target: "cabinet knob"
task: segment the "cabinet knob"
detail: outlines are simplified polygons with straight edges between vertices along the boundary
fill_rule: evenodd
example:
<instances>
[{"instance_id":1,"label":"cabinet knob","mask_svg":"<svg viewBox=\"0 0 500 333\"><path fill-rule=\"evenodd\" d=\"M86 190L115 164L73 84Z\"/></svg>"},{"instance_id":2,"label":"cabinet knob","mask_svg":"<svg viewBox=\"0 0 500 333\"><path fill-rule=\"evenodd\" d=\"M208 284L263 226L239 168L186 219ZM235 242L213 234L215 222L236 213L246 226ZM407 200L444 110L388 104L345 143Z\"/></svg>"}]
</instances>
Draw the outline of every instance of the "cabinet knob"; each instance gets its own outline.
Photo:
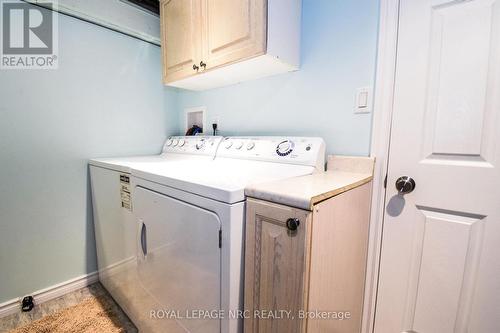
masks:
<instances>
[{"instance_id":1,"label":"cabinet knob","mask_svg":"<svg viewBox=\"0 0 500 333\"><path fill-rule=\"evenodd\" d=\"M206 62L205 64L202 60L200 63L200 67L203 67L203 70L205 70L207 65L206 66Z\"/></svg>"},{"instance_id":2,"label":"cabinet knob","mask_svg":"<svg viewBox=\"0 0 500 333\"><path fill-rule=\"evenodd\" d=\"M300 224L300 220L296 218L290 218L286 220L286 225L288 229L288 230L293 231L297 230Z\"/></svg>"},{"instance_id":3,"label":"cabinet knob","mask_svg":"<svg viewBox=\"0 0 500 333\"><path fill-rule=\"evenodd\" d=\"M192 70L198 71L199 69L199 67L195 64L193 64L192 68L194 69Z\"/></svg>"}]
</instances>

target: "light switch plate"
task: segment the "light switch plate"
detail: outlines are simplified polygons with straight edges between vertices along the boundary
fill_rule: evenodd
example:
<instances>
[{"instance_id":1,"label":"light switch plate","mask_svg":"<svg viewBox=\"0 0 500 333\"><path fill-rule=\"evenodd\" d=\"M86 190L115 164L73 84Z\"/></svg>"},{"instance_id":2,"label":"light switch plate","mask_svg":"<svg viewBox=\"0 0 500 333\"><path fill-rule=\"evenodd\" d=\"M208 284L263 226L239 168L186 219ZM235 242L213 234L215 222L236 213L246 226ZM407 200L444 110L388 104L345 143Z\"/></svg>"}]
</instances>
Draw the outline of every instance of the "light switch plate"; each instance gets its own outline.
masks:
<instances>
[{"instance_id":1,"label":"light switch plate","mask_svg":"<svg viewBox=\"0 0 500 333\"><path fill-rule=\"evenodd\" d=\"M354 113L370 113L372 109L372 87L366 86L368 87L361 87L357 89L356 90L354 106Z\"/></svg>"}]
</instances>

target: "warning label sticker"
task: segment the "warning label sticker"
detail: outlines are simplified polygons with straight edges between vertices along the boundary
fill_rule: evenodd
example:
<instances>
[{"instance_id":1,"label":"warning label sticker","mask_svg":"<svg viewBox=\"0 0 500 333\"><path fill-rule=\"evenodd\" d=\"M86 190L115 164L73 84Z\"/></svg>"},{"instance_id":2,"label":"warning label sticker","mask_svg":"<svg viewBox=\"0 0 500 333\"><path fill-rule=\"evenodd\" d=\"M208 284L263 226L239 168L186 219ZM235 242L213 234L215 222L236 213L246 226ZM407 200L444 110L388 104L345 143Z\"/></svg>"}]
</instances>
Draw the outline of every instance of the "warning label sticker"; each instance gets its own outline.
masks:
<instances>
[{"instance_id":1,"label":"warning label sticker","mask_svg":"<svg viewBox=\"0 0 500 333\"><path fill-rule=\"evenodd\" d=\"M121 205L122 207L130 211L132 211L131 197L130 184L130 179L129 175L125 175L124 174L120 175L120 185Z\"/></svg>"}]
</instances>

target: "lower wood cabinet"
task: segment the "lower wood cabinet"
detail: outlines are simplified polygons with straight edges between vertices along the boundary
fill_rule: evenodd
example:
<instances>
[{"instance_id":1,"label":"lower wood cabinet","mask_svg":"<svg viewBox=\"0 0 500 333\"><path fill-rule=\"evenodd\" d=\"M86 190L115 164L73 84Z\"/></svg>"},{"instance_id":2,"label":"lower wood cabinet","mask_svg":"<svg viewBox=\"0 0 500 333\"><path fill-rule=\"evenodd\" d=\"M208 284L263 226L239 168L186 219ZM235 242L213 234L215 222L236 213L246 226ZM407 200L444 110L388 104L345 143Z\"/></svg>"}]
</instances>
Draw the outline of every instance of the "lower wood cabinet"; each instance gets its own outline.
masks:
<instances>
[{"instance_id":1,"label":"lower wood cabinet","mask_svg":"<svg viewBox=\"0 0 500 333\"><path fill-rule=\"evenodd\" d=\"M315 204L310 211L298 209L265 201L249 198L247 202L245 270L245 302L246 318L244 324L244 333L281 333L308 332L313 333L340 332L353 333L360 332L363 302L368 236L371 187L370 182Z\"/></svg>"},{"instance_id":2,"label":"lower wood cabinet","mask_svg":"<svg viewBox=\"0 0 500 333\"><path fill-rule=\"evenodd\" d=\"M306 299L307 257L309 244L308 240L311 214L309 212L266 202L248 199L247 204L245 279L245 310L251 310L250 318L244 322L245 332L302 332L303 321L296 317L277 320L255 320L259 310L283 310L297 312L304 308ZM297 219L300 223L295 231L289 230L286 225L289 219Z\"/></svg>"}]
</instances>

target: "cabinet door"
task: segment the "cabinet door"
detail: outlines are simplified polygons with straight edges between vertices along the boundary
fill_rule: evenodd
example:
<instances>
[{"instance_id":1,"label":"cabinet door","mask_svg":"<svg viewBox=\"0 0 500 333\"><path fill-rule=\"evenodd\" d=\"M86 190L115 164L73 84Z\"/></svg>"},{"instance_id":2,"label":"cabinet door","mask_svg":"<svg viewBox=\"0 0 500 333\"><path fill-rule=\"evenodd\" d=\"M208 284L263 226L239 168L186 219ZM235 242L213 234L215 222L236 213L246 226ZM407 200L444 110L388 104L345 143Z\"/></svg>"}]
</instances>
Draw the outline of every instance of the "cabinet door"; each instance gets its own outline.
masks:
<instances>
[{"instance_id":1,"label":"cabinet door","mask_svg":"<svg viewBox=\"0 0 500 333\"><path fill-rule=\"evenodd\" d=\"M245 333L285 332L289 333L304 332L304 322L299 317L299 310L306 310L307 288L309 252L310 234L310 212L257 200L248 199L247 203L245 273L245 309L247 313L244 325ZM288 218L297 218L301 223L295 231L290 231L287 227ZM270 312L262 312L269 311L281 318L261 319L258 315L264 316Z\"/></svg>"},{"instance_id":2,"label":"cabinet door","mask_svg":"<svg viewBox=\"0 0 500 333\"><path fill-rule=\"evenodd\" d=\"M199 63L201 56L201 0L162 0L160 7L162 46L163 72L163 79L165 84L174 81L190 76L194 75L198 72L193 68L193 65Z\"/></svg>"},{"instance_id":3,"label":"cabinet door","mask_svg":"<svg viewBox=\"0 0 500 333\"><path fill-rule=\"evenodd\" d=\"M202 11L204 20L203 25L203 60L206 64L207 69L213 68L259 55L264 54L266 50L267 28L267 0L202 0Z\"/></svg>"}]
</instances>

